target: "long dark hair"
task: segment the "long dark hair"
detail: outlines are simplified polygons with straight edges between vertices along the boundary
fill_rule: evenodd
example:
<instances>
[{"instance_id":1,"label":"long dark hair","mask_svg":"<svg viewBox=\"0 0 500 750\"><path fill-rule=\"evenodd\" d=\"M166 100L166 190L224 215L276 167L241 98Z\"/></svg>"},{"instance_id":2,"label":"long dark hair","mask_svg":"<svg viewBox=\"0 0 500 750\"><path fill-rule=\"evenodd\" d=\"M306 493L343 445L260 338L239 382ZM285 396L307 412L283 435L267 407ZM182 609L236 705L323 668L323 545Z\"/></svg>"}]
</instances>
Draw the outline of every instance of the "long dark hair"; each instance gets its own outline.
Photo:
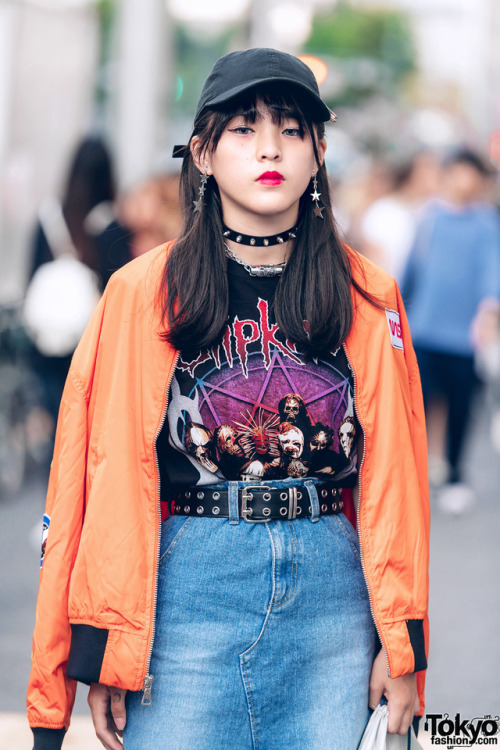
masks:
<instances>
[{"instance_id":1,"label":"long dark hair","mask_svg":"<svg viewBox=\"0 0 500 750\"><path fill-rule=\"evenodd\" d=\"M280 330L306 358L315 357L322 352L338 348L348 335L353 319L351 284L358 288L352 277L348 255L338 236L332 212L328 179L324 165L319 166L318 141L324 137L324 123L312 122L306 107L293 90L284 91L270 84L263 88L257 88L230 102L230 108L206 111L195 123L191 138L198 136L200 153L214 152L228 122L238 113L251 123L258 118L258 104L267 108L276 122L281 123L286 118L296 118L304 138L306 132L310 135L318 168L317 177L321 201L325 208L322 221L313 216L310 189L306 190L300 200L297 237L285 269L278 282L273 303L274 314ZM188 146L183 161L180 184L183 226L180 236L168 255L163 273L159 294L164 331L163 337L179 350L206 349L218 343L227 323L228 311L227 259L224 251L221 202L217 185L213 177L209 178L201 212L195 212L193 203L199 196L200 175ZM367 293L358 289L366 298L371 299Z\"/></svg>"},{"instance_id":2,"label":"long dark hair","mask_svg":"<svg viewBox=\"0 0 500 750\"><path fill-rule=\"evenodd\" d=\"M93 137L89 136L82 140L74 153L68 176L62 204L64 214L71 237L81 260L95 270L99 268L95 240L85 228L85 220L92 209L100 203L113 201L115 197L115 185L110 153L104 141L98 136Z\"/></svg>"}]
</instances>

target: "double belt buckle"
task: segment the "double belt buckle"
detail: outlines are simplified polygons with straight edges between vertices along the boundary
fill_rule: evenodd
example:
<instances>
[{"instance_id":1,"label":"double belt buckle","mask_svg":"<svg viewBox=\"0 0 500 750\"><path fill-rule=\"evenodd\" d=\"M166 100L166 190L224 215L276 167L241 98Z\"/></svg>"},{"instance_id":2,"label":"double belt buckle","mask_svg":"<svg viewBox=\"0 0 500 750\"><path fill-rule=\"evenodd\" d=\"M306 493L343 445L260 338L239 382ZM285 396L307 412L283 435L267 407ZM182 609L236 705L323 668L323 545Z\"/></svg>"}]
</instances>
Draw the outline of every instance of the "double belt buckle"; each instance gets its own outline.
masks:
<instances>
[{"instance_id":1,"label":"double belt buckle","mask_svg":"<svg viewBox=\"0 0 500 750\"><path fill-rule=\"evenodd\" d=\"M241 492L241 514L246 522L251 523L265 523L271 520L271 507L264 507L262 511L264 518L252 518L254 509L248 506L248 502L252 501L254 495L248 490L257 489L263 491L262 498L265 502L271 500L270 490L277 490L278 488L258 484L260 485L249 485L243 488ZM284 501L283 495L288 494L288 508L287 519L295 519L297 515L297 508L298 492L296 487L282 488L288 490L281 493L281 500Z\"/></svg>"}]
</instances>

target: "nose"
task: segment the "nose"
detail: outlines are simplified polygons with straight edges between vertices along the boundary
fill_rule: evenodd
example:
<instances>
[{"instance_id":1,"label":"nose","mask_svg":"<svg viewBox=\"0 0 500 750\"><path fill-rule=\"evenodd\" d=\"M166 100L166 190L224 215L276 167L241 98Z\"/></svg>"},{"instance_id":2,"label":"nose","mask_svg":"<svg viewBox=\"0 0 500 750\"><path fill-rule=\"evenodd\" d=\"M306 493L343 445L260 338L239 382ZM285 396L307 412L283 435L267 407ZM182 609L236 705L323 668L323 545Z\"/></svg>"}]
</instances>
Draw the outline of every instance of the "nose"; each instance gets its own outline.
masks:
<instances>
[{"instance_id":1,"label":"nose","mask_svg":"<svg viewBox=\"0 0 500 750\"><path fill-rule=\"evenodd\" d=\"M274 124L270 124L270 126L264 126L259 131L257 143L258 155L259 160L265 160L276 161L281 159L281 146L279 140L279 134L278 129Z\"/></svg>"}]
</instances>

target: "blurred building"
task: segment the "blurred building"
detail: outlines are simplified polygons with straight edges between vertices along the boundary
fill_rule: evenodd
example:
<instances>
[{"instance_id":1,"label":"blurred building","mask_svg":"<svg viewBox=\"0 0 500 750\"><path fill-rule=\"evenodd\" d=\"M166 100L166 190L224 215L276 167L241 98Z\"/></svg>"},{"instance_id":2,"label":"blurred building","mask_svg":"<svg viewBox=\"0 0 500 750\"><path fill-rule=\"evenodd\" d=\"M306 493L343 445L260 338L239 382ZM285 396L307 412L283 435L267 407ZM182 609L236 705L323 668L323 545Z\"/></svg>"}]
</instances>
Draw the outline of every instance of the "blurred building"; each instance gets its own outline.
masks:
<instances>
[{"instance_id":1,"label":"blurred building","mask_svg":"<svg viewBox=\"0 0 500 750\"><path fill-rule=\"evenodd\" d=\"M241 46L273 44L289 51L296 51L307 35L313 8L326 0L311 0L305 4L290 0L236 0L232 3L200 0L185 3L175 0L0 0L0 302L19 298L23 293L26 277L26 255L38 205L45 196L60 193L70 153L79 139L97 126L106 132L116 155L120 187L126 189L157 171L173 168L164 158L178 136L168 130L169 104L175 80L171 38L172 19L199 34L201 48L208 37L219 34L232 25L240 23L246 31L241 34ZM102 30L98 10L105 6L112 17L111 52L102 64ZM104 91L104 106L95 95ZM184 122L179 137L186 137Z\"/></svg>"},{"instance_id":2,"label":"blurred building","mask_svg":"<svg viewBox=\"0 0 500 750\"><path fill-rule=\"evenodd\" d=\"M339 0L211 0L93 0L0 0L0 301L21 296L24 287L27 244L41 198L59 192L70 152L80 137L97 125L106 132L116 155L120 187L127 188L155 172L171 170L175 166L167 161L170 147L188 136L190 122L175 115L183 106L176 106L176 65L172 28L175 22L191 40L194 53L189 60L198 74L188 88L196 93L217 54L207 44L218 37L223 52L232 47L274 46L297 55L308 38L314 14L333 11ZM500 0L350 0L351 7L390 7L409 12L417 44L419 69L411 99L419 105L413 129L424 143L438 146L467 136L486 145L487 136L500 121ZM111 30L107 58L102 60L102 8L111 9ZM343 133L339 125L337 138L356 138L355 132Z\"/></svg>"},{"instance_id":3,"label":"blurred building","mask_svg":"<svg viewBox=\"0 0 500 750\"><path fill-rule=\"evenodd\" d=\"M0 0L0 300L17 297L24 280L25 251L33 225L36 208L43 197L59 191L69 156L78 138L90 129L93 110L94 89L98 60L98 22L93 3L83 0L68 3L61 0Z\"/></svg>"},{"instance_id":4,"label":"blurred building","mask_svg":"<svg viewBox=\"0 0 500 750\"><path fill-rule=\"evenodd\" d=\"M485 149L489 134L500 125L500 2L496 0L351 0L352 6L365 7L391 7L407 11L411 17L418 54L419 78L417 95L424 108L420 115L420 126L428 137L433 131L437 146L453 138L453 121L445 113L455 114L466 126L459 136L469 135L472 140L479 136Z\"/></svg>"}]
</instances>

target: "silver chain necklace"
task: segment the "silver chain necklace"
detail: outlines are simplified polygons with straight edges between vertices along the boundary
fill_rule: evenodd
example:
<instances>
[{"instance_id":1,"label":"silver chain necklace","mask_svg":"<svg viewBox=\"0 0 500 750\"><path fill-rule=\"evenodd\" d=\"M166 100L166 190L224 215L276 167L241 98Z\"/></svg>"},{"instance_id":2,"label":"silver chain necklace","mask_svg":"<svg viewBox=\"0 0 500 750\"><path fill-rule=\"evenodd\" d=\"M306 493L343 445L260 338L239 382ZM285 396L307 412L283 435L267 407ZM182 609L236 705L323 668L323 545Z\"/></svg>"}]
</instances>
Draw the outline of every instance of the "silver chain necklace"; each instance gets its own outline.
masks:
<instances>
[{"instance_id":1,"label":"silver chain necklace","mask_svg":"<svg viewBox=\"0 0 500 750\"><path fill-rule=\"evenodd\" d=\"M233 260L244 267L247 272L252 276L259 277L272 277L281 274L286 265L286 260L278 264L266 264L253 266L245 262L234 253L228 245L224 243L226 255Z\"/></svg>"}]
</instances>

